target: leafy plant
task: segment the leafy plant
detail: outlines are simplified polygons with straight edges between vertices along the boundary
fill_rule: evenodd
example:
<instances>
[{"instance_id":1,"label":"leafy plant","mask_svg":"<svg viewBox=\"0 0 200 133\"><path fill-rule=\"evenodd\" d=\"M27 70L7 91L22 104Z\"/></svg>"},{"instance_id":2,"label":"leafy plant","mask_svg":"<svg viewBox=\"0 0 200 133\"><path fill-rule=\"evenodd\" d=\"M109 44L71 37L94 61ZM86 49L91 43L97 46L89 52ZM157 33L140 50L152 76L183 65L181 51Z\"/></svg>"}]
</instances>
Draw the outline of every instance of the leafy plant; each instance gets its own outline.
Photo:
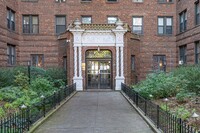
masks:
<instances>
[{"instance_id":1,"label":"leafy plant","mask_svg":"<svg viewBox=\"0 0 200 133\"><path fill-rule=\"evenodd\" d=\"M182 119L183 120L185 120L189 118L191 114L185 107L181 106L176 110L175 115L175 116Z\"/></svg>"},{"instance_id":2,"label":"leafy plant","mask_svg":"<svg viewBox=\"0 0 200 133\"><path fill-rule=\"evenodd\" d=\"M2 119L6 114L3 108L1 106L0 108L0 119Z\"/></svg>"},{"instance_id":3,"label":"leafy plant","mask_svg":"<svg viewBox=\"0 0 200 133\"><path fill-rule=\"evenodd\" d=\"M3 101L12 102L23 95L23 94L18 87L8 86L9 87L5 87L1 89L0 90L0 96Z\"/></svg>"},{"instance_id":4,"label":"leafy plant","mask_svg":"<svg viewBox=\"0 0 200 133\"><path fill-rule=\"evenodd\" d=\"M33 81L32 81L31 85L31 89L37 93L37 94L41 96L42 95L48 95L52 93L55 89L53 86L53 83L44 78L39 77L37 78Z\"/></svg>"},{"instance_id":5,"label":"leafy plant","mask_svg":"<svg viewBox=\"0 0 200 133\"><path fill-rule=\"evenodd\" d=\"M22 88L23 89L27 89L25 90L29 89L29 81L28 83L29 79L24 73L18 72L18 75L15 76L15 81L16 85Z\"/></svg>"}]
</instances>

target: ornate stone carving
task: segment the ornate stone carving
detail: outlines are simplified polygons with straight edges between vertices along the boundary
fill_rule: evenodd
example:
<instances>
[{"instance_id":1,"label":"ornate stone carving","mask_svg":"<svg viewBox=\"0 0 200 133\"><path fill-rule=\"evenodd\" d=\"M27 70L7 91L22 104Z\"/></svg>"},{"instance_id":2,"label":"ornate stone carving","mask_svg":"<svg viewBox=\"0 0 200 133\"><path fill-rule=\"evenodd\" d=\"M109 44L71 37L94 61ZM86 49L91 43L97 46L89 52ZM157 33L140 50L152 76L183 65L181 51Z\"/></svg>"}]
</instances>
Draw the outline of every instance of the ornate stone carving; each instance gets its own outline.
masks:
<instances>
[{"instance_id":1,"label":"ornate stone carving","mask_svg":"<svg viewBox=\"0 0 200 133\"><path fill-rule=\"evenodd\" d=\"M79 77L83 78L82 77L82 71L81 67L82 61L82 47L80 46L78 47L79 53L78 51L79 55Z\"/></svg>"},{"instance_id":2,"label":"ornate stone carving","mask_svg":"<svg viewBox=\"0 0 200 133\"><path fill-rule=\"evenodd\" d=\"M87 44L100 44L98 45L103 44L107 44L109 47L109 44L115 44L115 37L113 33L84 33L82 39L82 44L85 46L87 46Z\"/></svg>"},{"instance_id":3,"label":"ornate stone carving","mask_svg":"<svg viewBox=\"0 0 200 133\"><path fill-rule=\"evenodd\" d=\"M119 77L119 48L120 47L116 46L116 77Z\"/></svg>"},{"instance_id":4,"label":"ornate stone carving","mask_svg":"<svg viewBox=\"0 0 200 133\"><path fill-rule=\"evenodd\" d=\"M121 77L124 77L124 55L123 48L125 47L120 47L120 50L121 54L119 55L121 55L120 59L121 63L120 62L121 66Z\"/></svg>"}]
</instances>

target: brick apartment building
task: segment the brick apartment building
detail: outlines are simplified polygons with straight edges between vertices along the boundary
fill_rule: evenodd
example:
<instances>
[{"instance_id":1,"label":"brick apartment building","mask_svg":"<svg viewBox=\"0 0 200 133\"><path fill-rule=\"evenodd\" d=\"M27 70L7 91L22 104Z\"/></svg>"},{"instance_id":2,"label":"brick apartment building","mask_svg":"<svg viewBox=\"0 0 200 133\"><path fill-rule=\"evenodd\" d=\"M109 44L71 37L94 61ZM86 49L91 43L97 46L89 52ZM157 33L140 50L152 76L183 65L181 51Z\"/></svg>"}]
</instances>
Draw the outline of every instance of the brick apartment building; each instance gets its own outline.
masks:
<instances>
[{"instance_id":1,"label":"brick apartment building","mask_svg":"<svg viewBox=\"0 0 200 133\"><path fill-rule=\"evenodd\" d=\"M93 89L110 89L119 90L121 81L130 84L135 83L145 78L146 74L155 71L170 71L180 64L194 64L199 62L200 44L199 45L200 35L200 9L199 0L0 0L0 67L10 67L18 65L27 65L27 62L30 62L32 66L42 67L46 68L54 66L59 66L66 69L69 83L76 82L78 90Z\"/></svg>"}]
</instances>

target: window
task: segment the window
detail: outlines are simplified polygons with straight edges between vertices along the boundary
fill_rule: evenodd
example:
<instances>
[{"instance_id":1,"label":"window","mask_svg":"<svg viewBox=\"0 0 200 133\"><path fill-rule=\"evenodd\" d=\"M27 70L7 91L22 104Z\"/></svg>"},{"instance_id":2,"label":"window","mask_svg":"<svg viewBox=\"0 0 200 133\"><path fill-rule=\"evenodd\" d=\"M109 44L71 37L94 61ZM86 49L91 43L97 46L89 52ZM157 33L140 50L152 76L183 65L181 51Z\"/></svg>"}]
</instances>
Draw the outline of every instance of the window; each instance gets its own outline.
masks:
<instances>
[{"instance_id":1,"label":"window","mask_svg":"<svg viewBox=\"0 0 200 133\"><path fill-rule=\"evenodd\" d=\"M153 58L153 71L164 71L165 73L166 69L166 56L164 55L154 55Z\"/></svg>"},{"instance_id":2,"label":"window","mask_svg":"<svg viewBox=\"0 0 200 133\"><path fill-rule=\"evenodd\" d=\"M187 27L187 11L183 11L183 12L179 14L180 20L179 19L180 22L180 26L179 24L180 28L180 32L182 32L186 31Z\"/></svg>"},{"instance_id":3,"label":"window","mask_svg":"<svg viewBox=\"0 0 200 133\"><path fill-rule=\"evenodd\" d=\"M144 1L142 0L134 0L134 2L138 2L139 3Z\"/></svg>"},{"instance_id":4,"label":"window","mask_svg":"<svg viewBox=\"0 0 200 133\"><path fill-rule=\"evenodd\" d=\"M8 8L7 11L7 28L11 30L15 31L15 12L12 10Z\"/></svg>"},{"instance_id":5,"label":"window","mask_svg":"<svg viewBox=\"0 0 200 133\"><path fill-rule=\"evenodd\" d=\"M143 34L143 17L133 17L133 32L137 34Z\"/></svg>"},{"instance_id":6,"label":"window","mask_svg":"<svg viewBox=\"0 0 200 133\"><path fill-rule=\"evenodd\" d=\"M82 16L82 23L85 24L91 24L92 22L92 17L90 16Z\"/></svg>"},{"instance_id":7,"label":"window","mask_svg":"<svg viewBox=\"0 0 200 133\"><path fill-rule=\"evenodd\" d=\"M117 16L108 16L107 18L108 24L115 24L117 22L118 18Z\"/></svg>"},{"instance_id":8,"label":"window","mask_svg":"<svg viewBox=\"0 0 200 133\"><path fill-rule=\"evenodd\" d=\"M107 0L107 2L117 2L117 0Z\"/></svg>"},{"instance_id":9,"label":"window","mask_svg":"<svg viewBox=\"0 0 200 133\"><path fill-rule=\"evenodd\" d=\"M196 4L195 2L195 23L196 25L200 24L200 7L199 0Z\"/></svg>"},{"instance_id":10,"label":"window","mask_svg":"<svg viewBox=\"0 0 200 133\"><path fill-rule=\"evenodd\" d=\"M158 34L161 35L171 35L172 33L172 17L158 17Z\"/></svg>"},{"instance_id":11,"label":"window","mask_svg":"<svg viewBox=\"0 0 200 133\"><path fill-rule=\"evenodd\" d=\"M187 58L186 52L186 48L187 48L185 44L184 46L180 46L179 49L179 63L180 65L185 64L186 64Z\"/></svg>"},{"instance_id":12,"label":"window","mask_svg":"<svg viewBox=\"0 0 200 133\"><path fill-rule=\"evenodd\" d=\"M197 65L200 61L200 42L199 41L195 43L195 62Z\"/></svg>"},{"instance_id":13,"label":"window","mask_svg":"<svg viewBox=\"0 0 200 133\"><path fill-rule=\"evenodd\" d=\"M83 2L91 2L93 0L80 0Z\"/></svg>"},{"instance_id":14,"label":"window","mask_svg":"<svg viewBox=\"0 0 200 133\"><path fill-rule=\"evenodd\" d=\"M39 67L43 67L44 65L44 55L42 54L36 55L38 54L33 54L35 55L31 55L31 66Z\"/></svg>"},{"instance_id":15,"label":"window","mask_svg":"<svg viewBox=\"0 0 200 133\"><path fill-rule=\"evenodd\" d=\"M15 46L13 45L8 44L7 47L7 54L8 58L7 63L10 65L15 65L16 63L16 55Z\"/></svg>"},{"instance_id":16,"label":"window","mask_svg":"<svg viewBox=\"0 0 200 133\"><path fill-rule=\"evenodd\" d=\"M173 0L158 0L158 3L173 3Z\"/></svg>"},{"instance_id":17,"label":"window","mask_svg":"<svg viewBox=\"0 0 200 133\"><path fill-rule=\"evenodd\" d=\"M39 33L39 25L38 16L28 15L23 15L23 33L30 33L35 34Z\"/></svg>"},{"instance_id":18,"label":"window","mask_svg":"<svg viewBox=\"0 0 200 133\"><path fill-rule=\"evenodd\" d=\"M134 71L135 71L135 56L133 54L131 57L131 70Z\"/></svg>"},{"instance_id":19,"label":"window","mask_svg":"<svg viewBox=\"0 0 200 133\"><path fill-rule=\"evenodd\" d=\"M23 2L38 2L38 0L20 0Z\"/></svg>"},{"instance_id":20,"label":"window","mask_svg":"<svg viewBox=\"0 0 200 133\"><path fill-rule=\"evenodd\" d=\"M58 3L61 3L67 1L65 0L54 0Z\"/></svg>"},{"instance_id":21,"label":"window","mask_svg":"<svg viewBox=\"0 0 200 133\"><path fill-rule=\"evenodd\" d=\"M66 29L66 17L64 16L56 16L56 33L59 34L65 31Z\"/></svg>"}]
</instances>

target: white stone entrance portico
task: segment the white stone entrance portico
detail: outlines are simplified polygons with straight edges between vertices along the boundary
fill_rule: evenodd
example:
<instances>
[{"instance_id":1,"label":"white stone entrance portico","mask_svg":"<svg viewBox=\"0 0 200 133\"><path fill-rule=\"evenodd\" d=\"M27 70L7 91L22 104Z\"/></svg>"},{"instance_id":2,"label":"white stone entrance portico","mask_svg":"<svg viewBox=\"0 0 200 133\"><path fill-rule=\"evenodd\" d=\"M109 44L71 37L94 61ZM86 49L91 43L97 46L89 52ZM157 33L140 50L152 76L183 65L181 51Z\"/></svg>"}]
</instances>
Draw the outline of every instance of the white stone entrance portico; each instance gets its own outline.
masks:
<instances>
[{"instance_id":1,"label":"white stone entrance portico","mask_svg":"<svg viewBox=\"0 0 200 133\"><path fill-rule=\"evenodd\" d=\"M74 42L73 41L74 55L74 73L73 82L76 83L78 92L83 90L83 85L82 64L82 47L85 46L85 47L94 46L99 47L104 46L111 46L116 47L116 55L112 55L116 57L116 69L115 86L115 90L121 90L121 83L124 83L125 78L124 77L124 35L127 31L127 29L123 27L124 23L119 20L115 24L113 29L106 28L104 29L98 28L100 29L85 29L78 19L74 21L74 24L69 27L69 31L73 34L73 38ZM107 23L102 26L107 27ZM97 28L98 24L90 24L92 25L96 25Z\"/></svg>"}]
</instances>

